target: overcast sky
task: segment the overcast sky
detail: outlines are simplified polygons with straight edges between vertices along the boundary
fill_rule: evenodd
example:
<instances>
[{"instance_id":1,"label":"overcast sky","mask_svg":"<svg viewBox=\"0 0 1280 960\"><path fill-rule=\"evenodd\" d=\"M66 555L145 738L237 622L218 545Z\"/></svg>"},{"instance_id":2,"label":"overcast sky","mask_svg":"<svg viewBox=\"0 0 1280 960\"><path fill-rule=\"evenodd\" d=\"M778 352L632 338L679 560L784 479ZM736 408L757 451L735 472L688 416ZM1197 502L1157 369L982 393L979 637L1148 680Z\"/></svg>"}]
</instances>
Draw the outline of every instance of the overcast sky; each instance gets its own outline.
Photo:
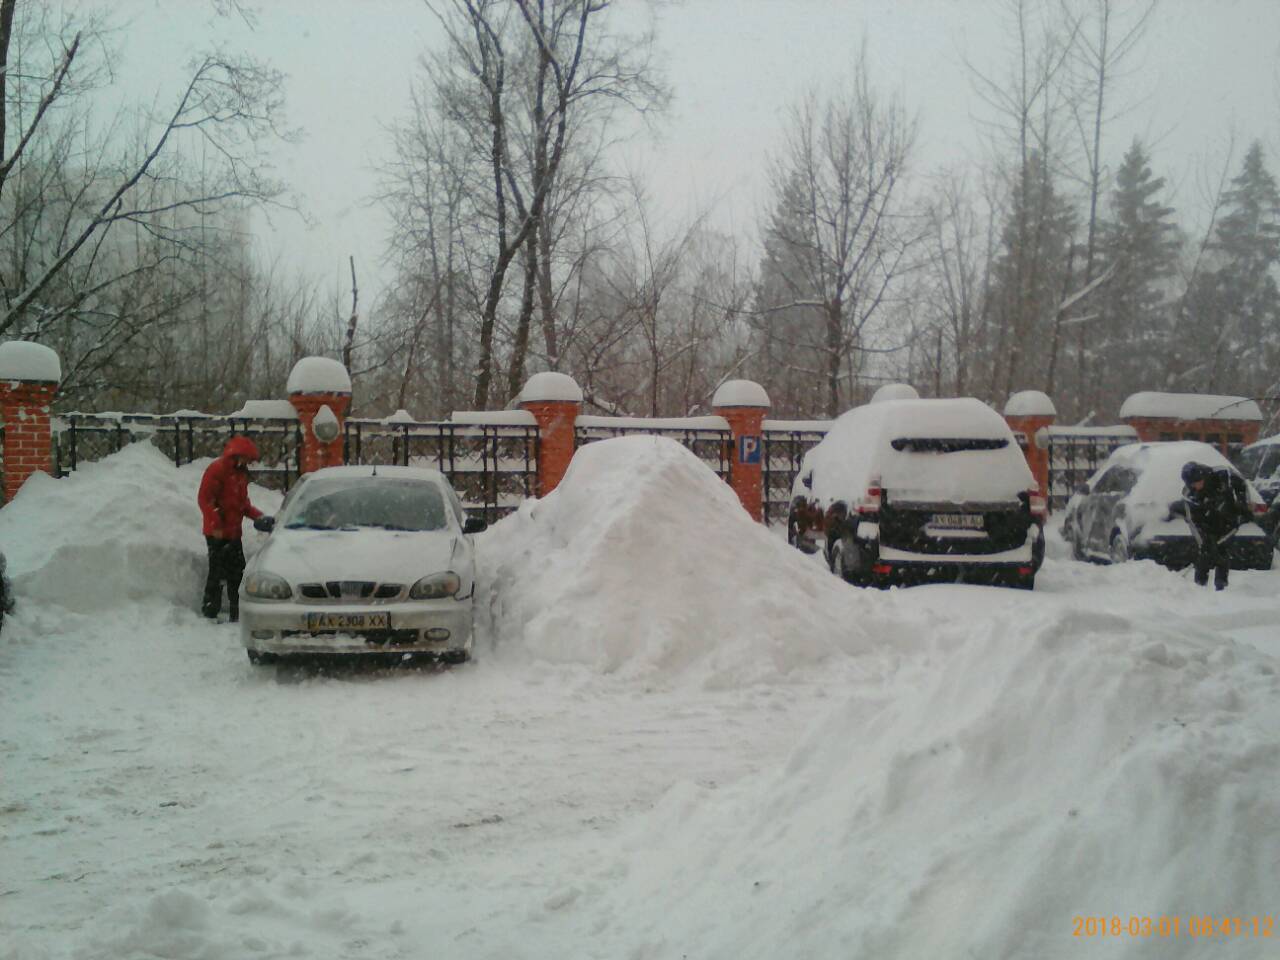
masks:
<instances>
[{"instance_id":1,"label":"overcast sky","mask_svg":"<svg viewBox=\"0 0 1280 960\"><path fill-rule=\"evenodd\" d=\"M978 120L985 108L973 94L965 59L997 75L1005 70L1011 45L995 0L687 0L652 8L642 0L618 0L618 8L631 24L656 15L659 53L675 97L656 141L648 135L627 145L618 162L644 173L667 218L677 220L699 206L714 205L714 223L749 240L763 204L765 158L778 137L786 107L809 86L840 82L865 35L875 85L900 94L920 129L919 171L975 161L981 151ZM171 101L187 60L214 41L261 56L286 73L290 123L302 129L302 142L280 149L278 173L295 188L312 224L284 215L259 229L263 251L345 292L349 286L347 256L354 253L370 301L381 279L385 222L369 201L376 188L376 167L387 155L386 125L404 115L419 54L440 44L440 28L421 0L256 0L256 25L212 16L211 0L115 0L113 15L124 22L120 91L125 95ZM1238 155L1252 138L1264 140L1272 173L1280 174L1280 0L1163 0L1131 68L1115 94L1134 108L1112 124L1105 149L1113 168L1135 135L1149 144L1156 173L1169 177L1184 226L1201 204L1201 172L1220 165L1234 131Z\"/></svg>"}]
</instances>

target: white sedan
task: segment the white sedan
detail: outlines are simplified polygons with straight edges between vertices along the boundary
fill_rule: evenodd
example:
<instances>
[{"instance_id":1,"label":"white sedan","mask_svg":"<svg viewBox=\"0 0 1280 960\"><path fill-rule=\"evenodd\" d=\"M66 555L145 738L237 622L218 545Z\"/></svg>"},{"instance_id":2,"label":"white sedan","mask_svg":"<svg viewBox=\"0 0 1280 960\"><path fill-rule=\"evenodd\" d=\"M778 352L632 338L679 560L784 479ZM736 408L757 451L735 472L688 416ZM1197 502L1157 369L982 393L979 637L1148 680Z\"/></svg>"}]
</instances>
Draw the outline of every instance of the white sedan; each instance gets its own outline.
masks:
<instances>
[{"instance_id":1,"label":"white sedan","mask_svg":"<svg viewBox=\"0 0 1280 960\"><path fill-rule=\"evenodd\" d=\"M287 495L266 544L247 565L240 593L241 638L253 663L270 663L283 656L328 654L401 660L422 657L457 663L469 658L473 644L474 548L470 535L486 529L484 520L468 517L448 480L437 470L402 467L343 466L321 469L305 476Z\"/></svg>"}]
</instances>

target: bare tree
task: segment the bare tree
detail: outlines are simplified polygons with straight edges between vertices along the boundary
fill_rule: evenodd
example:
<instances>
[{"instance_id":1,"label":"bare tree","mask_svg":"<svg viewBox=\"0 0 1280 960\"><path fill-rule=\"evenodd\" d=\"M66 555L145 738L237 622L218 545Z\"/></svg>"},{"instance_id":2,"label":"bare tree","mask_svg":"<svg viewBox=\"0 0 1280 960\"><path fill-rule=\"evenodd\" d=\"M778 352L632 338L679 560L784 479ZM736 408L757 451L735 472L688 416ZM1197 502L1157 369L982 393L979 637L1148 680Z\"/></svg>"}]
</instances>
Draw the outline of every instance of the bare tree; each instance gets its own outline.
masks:
<instances>
[{"instance_id":1,"label":"bare tree","mask_svg":"<svg viewBox=\"0 0 1280 960\"><path fill-rule=\"evenodd\" d=\"M877 315L906 266L905 253L916 237L903 225L902 185L914 140L915 126L896 99L883 100L871 86L862 60L847 91L822 100L811 93L791 110L781 149L772 160L769 177L774 197L774 211L765 229L765 243L776 255L770 267L781 285L767 303L757 304L764 324L776 312L801 307L820 321L807 344L816 354L825 390L824 408L829 416L837 415L850 391L840 385L848 379L853 355L864 348L864 331Z\"/></svg>"}]
</instances>

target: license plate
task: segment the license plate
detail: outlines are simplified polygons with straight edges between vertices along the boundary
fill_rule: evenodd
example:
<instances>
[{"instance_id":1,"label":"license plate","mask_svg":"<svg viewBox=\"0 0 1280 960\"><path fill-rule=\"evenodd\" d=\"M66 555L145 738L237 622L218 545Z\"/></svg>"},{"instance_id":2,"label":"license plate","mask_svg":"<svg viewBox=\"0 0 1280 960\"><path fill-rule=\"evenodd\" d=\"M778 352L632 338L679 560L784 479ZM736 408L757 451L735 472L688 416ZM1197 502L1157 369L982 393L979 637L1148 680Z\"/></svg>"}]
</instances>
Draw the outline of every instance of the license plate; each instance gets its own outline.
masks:
<instances>
[{"instance_id":1,"label":"license plate","mask_svg":"<svg viewBox=\"0 0 1280 960\"><path fill-rule=\"evenodd\" d=\"M937 528L971 530L982 530L984 526L984 517L980 514L933 514L930 525Z\"/></svg>"},{"instance_id":2,"label":"license plate","mask_svg":"<svg viewBox=\"0 0 1280 960\"><path fill-rule=\"evenodd\" d=\"M389 629L389 614L384 612L363 614L333 613L324 612L306 614L306 628L310 631L333 630L352 630Z\"/></svg>"}]
</instances>

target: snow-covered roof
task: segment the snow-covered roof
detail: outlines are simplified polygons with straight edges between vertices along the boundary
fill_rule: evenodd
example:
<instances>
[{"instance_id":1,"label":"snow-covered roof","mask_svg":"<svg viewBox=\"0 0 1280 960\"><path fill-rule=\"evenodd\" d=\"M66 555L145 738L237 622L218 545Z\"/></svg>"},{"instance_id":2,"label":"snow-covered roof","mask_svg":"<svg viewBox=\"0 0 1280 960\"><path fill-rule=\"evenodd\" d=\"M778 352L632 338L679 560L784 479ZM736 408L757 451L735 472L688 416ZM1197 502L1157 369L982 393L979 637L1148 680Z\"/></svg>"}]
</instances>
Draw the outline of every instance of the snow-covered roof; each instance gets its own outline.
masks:
<instances>
[{"instance_id":1,"label":"snow-covered roof","mask_svg":"<svg viewBox=\"0 0 1280 960\"><path fill-rule=\"evenodd\" d=\"M918 392L911 384L901 383L887 383L877 389L871 398L870 403L879 403L897 400L915 400L920 398Z\"/></svg>"},{"instance_id":2,"label":"snow-covered roof","mask_svg":"<svg viewBox=\"0 0 1280 960\"><path fill-rule=\"evenodd\" d=\"M288 400L280 399L276 400L247 400L241 409L227 416L232 419L297 419L297 412Z\"/></svg>"},{"instance_id":3,"label":"snow-covered roof","mask_svg":"<svg viewBox=\"0 0 1280 960\"><path fill-rule=\"evenodd\" d=\"M1009 397L1004 409L1004 416L1056 416L1056 409L1051 399L1044 392L1033 390L1024 390L1013 394Z\"/></svg>"},{"instance_id":4,"label":"snow-covered roof","mask_svg":"<svg viewBox=\"0 0 1280 960\"><path fill-rule=\"evenodd\" d=\"M1280 445L1280 434L1278 434L1273 436L1262 438L1244 449L1249 449L1256 447L1275 445Z\"/></svg>"},{"instance_id":5,"label":"snow-covered roof","mask_svg":"<svg viewBox=\"0 0 1280 960\"><path fill-rule=\"evenodd\" d=\"M301 393L306 394L329 393L350 394L352 389L349 373L342 363L331 358L311 356L300 359L294 366L289 376L286 389L289 394Z\"/></svg>"},{"instance_id":6,"label":"snow-covered roof","mask_svg":"<svg viewBox=\"0 0 1280 960\"><path fill-rule=\"evenodd\" d=\"M567 402L580 403L584 400L582 390L572 377L563 373L552 371L544 371L533 375L527 380L518 398L520 402Z\"/></svg>"},{"instance_id":7,"label":"snow-covered roof","mask_svg":"<svg viewBox=\"0 0 1280 960\"><path fill-rule=\"evenodd\" d=\"M8 341L0 344L0 380L11 381L57 382L61 380L60 360L57 353L49 347L28 341Z\"/></svg>"},{"instance_id":8,"label":"snow-covered roof","mask_svg":"<svg viewBox=\"0 0 1280 960\"><path fill-rule=\"evenodd\" d=\"M382 477L406 479L416 479L448 482L439 470L433 468L395 465L364 465L345 465L326 467L310 472L309 477L326 479L331 478L338 479L368 477Z\"/></svg>"},{"instance_id":9,"label":"snow-covered roof","mask_svg":"<svg viewBox=\"0 0 1280 960\"><path fill-rule=\"evenodd\" d=\"M1221 420L1262 421L1262 414L1255 401L1237 396L1196 394L1184 394L1144 391L1132 395L1124 402L1119 414L1120 418L1160 418L1182 420L1217 419Z\"/></svg>"},{"instance_id":10,"label":"snow-covered roof","mask_svg":"<svg viewBox=\"0 0 1280 960\"><path fill-rule=\"evenodd\" d=\"M1137 430L1129 425L1093 426L1065 426L1053 425L1046 428L1049 436L1055 438L1090 438L1128 436L1137 439Z\"/></svg>"},{"instance_id":11,"label":"snow-covered roof","mask_svg":"<svg viewBox=\"0 0 1280 960\"><path fill-rule=\"evenodd\" d=\"M712 408L731 407L759 407L768 408L771 404L768 394L762 386L752 380L727 380L717 388L712 399Z\"/></svg>"},{"instance_id":12,"label":"snow-covered roof","mask_svg":"<svg viewBox=\"0 0 1280 960\"><path fill-rule=\"evenodd\" d=\"M800 477L812 469L812 496L822 506L860 496L878 477L880 484L902 496L976 501L1010 499L1029 488L1034 480L1005 420L991 408L975 398L882 401L855 408L838 417L825 438L806 453ZM1006 445L994 450L963 450L942 456L893 447L894 441L911 439L1002 440Z\"/></svg>"}]
</instances>

